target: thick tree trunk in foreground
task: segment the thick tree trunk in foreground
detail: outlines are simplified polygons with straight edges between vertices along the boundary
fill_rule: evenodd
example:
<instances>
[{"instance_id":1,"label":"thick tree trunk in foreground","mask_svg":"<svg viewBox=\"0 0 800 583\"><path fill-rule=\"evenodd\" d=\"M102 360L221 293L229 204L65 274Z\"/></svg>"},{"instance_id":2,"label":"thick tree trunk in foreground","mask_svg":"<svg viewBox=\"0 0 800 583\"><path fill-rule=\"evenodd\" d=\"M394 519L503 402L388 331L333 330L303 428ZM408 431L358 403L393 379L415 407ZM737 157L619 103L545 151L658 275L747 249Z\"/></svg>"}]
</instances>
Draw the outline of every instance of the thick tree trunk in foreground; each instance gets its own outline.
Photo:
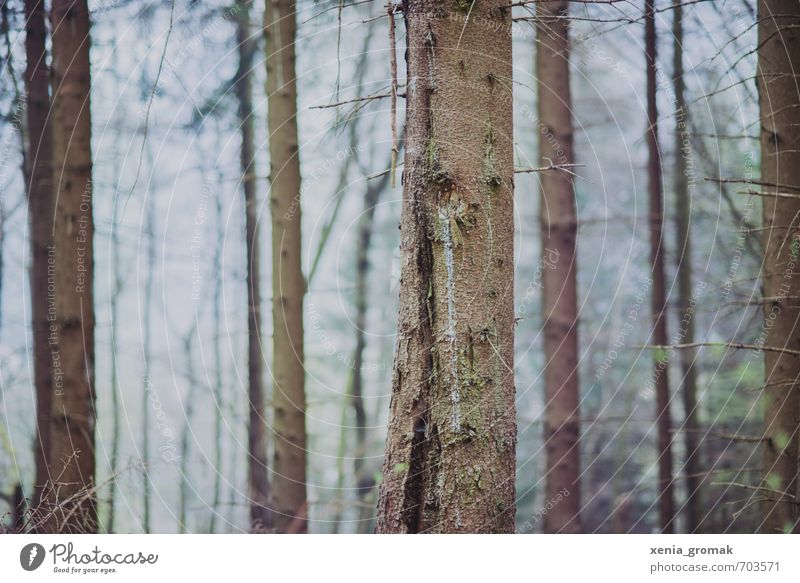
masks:
<instances>
[{"instance_id":1,"label":"thick tree trunk in foreground","mask_svg":"<svg viewBox=\"0 0 800 583\"><path fill-rule=\"evenodd\" d=\"M758 79L761 131L761 188L765 193L791 192L800 187L800 113L797 77L800 64L800 3L792 0L760 0L758 4ZM782 532L798 527L800 508L797 504L798 486L798 469L800 414L800 359L791 355L765 350L764 435L767 439L764 452L765 496L771 499L766 504L762 530L769 533ZM765 306L765 345L800 351L800 307L796 298L800 296L800 280L797 276L800 245L800 199L765 196L763 200L763 224L766 234L763 285L763 295L780 299Z\"/></svg>"},{"instance_id":2,"label":"thick tree trunk in foreground","mask_svg":"<svg viewBox=\"0 0 800 583\"><path fill-rule=\"evenodd\" d=\"M679 306L682 332L681 343L690 344L694 342L694 320L691 246L691 200L687 170L687 157L691 152L685 96L685 83L683 77L683 17L682 0L673 0L673 79L677 114L677 126L675 136L675 159L674 184L677 212L677 267ZM687 492L686 510L687 532L693 533L698 531L703 513L701 497L701 454L699 440L699 429L696 374L694 366L697 351L690 349L680 350L682 378L682 396L684 412L683 437L686 450L684 468Z\"/></svg>"},{"instance_id":3,"label":"thick tree trunk in foreground","mask_svg":"<svg viewBox=\"0 0 800 583\"><path fill-rule=\"evenodd\" d=\"M580 512L579 402L576 255L577 223L574 187L572 177L564 171L548 171L541 174L540 230L543 256L552 258L553 267L543 270L542 318L544 323L546 408L544 436L546 452L546 500L554 500L565 488L570 493L545 515L544 531L548 533L575 533L581 531ZM569 62L568 1L537 4L537 38L536 67L539 123L539 147L540 165L574 163Z\"/></svg>"},{"instance_id":4,"label":"thick tree trunk in foreground","mask_svg":"<svg viewBox=\"0 0 800 583\"><path fill-rule=\"evenodd\" d=\"M273 523L278 532L307 532L305 408L303 333L303 303L305 284L301 266L301 231L299 151L297 121L297 98L295 74L296 9L294 0L266 0L264 20L266 53L271 192L273 289L273 365L274 453L272 496Z\"/></svg>"},{"instance_id":5,"label":"thick tree trunk in foreground","mask_svg":"<svg viewBox=\"0 0 800 583\"><path fill-rule=\"evenodd\" d=\"M46 59L46 29L44 0L25 0L27 66L25 76L27 97L28 177L28 207L30 226L31 256L30 280L34 353L34 375L36 390L36 417L37 439L35 447L35 463L36 467L34 507L38 506L45 484L50 480L51 462L49 451L50 420L52 400L52 358L49 340L48 301L55 299L48 295L48 260L51 250L53 230L53 183L52 144L48 116L50 112L50 82Z\"/></svg>"},{"instance_id":6,"label":"thick tree trunk in foreground","mask_svg":"<svg viewBox=\"0 0 800 583\"><path fill-rule=\"evenodd\" d=\"M252 69L255 44L250 37L250 0L240 0L237 18L237 39L239 55L239 69L236 86L239 105L239 118L241 138L240 162L244 189L247 257L248 349L248 387L249 403L248 448L248 476L251 525L256 528L271 528L271 518L268 507L269 491L267 464L265 407L263 384L263 359L261 349L261 302L260 279L260 254L258 220L258 207L254 153L254 124L252 96Z\"/></svg>"},{"instance_id":7,"label":"thick tree trunk in foreground","mask_svg":"<svg viewBox=\"0 0 800 583\"><path fill-rule=\"evenodd\" d=\"M665 289L661 159L658 138L656 93L656 36L653 0L646 0L645 17L645 45L647 74L648 170L650 245L652 275L651 306L653 325L652 342L663 347L668 344ZM671 421L669 407L670 400L667 364L662 357L656 356L654 360L654 383L655 389L659 476L659 505L661 532L672 533L674 512L672 459L671 455Z\"/></svg>"},{"instance_id":8,"label":"thick tree trunk in foreground","mask_svg":"<svg viewBox=\"0 0 800 583\"><path fill-rule=\"evenodd\" d=\"M436 3L408 0L403 3L407 35L408 86L401 247L402 260L400 304L389 427L378 508L377 533L462 532L514 532L516 426L514 408L513 344L514 328L513 283L513 204L511 11L506 0L477 0L473 3Z\"/></svg>"},{"instance_id":9,"label":"thick tree trunk in foreground","mask_svg":"<svg viewBox=\"0 0 800 583\"><path fill-rule=\"evenodd\" d=\"M65 532L94 532L96 528L96 512L94 446L95 411L94 373L93 250L92 179L90 107L89 15L86 0L54 0L52 6L53 94L53 154L56 201L55 242L55 295L57 346L53 357L54 377L51 434L52 475L58 485L47 501L59 507L48 524L50 529Z\"/></svg>"}]
</instances>

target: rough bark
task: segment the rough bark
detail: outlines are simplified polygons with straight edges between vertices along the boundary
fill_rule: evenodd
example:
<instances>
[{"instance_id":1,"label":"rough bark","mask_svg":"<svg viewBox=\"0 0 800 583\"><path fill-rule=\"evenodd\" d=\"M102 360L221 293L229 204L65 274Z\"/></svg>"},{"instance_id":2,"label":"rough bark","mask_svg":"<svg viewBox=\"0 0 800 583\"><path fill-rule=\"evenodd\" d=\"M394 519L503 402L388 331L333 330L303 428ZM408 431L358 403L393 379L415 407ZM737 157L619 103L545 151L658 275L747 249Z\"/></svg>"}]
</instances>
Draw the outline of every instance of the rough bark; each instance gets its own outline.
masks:
<instances>
[{"instance_id":1,"label":"rough bark","mask_svg":"<svg viewBox=\"0 0 800 583\"><path fill-rule=\"evenodd\" d=\"M514 410L513 203L511 11L506 0L478 0L471 2L406 0L401 4L406 24L408 77L404 187L401 220L401 270L400 303L389 426L378 507L377 533L463 532L514 532L516 424Z\"/></svg>"},{"instance_id":2,"label":"rough bark","mask_svg":"<svg viewBox=\"0 0 800 583\"><path fill-rule=\"evenodd\" d=\"M53 182L52 145L49 122L50 104L49 73L46 60L46 33L44 0L25 0L27 66L25 76L27 99L28 177L28 209L30 225L31 258L30 281L34 354L34 377L36 389L36 421L37 437L35 451L35 464L36 468L34 506L40 503L43 488L50 478L49 453L50 418L52 398L52 362L51 347L48 341L50 325L48 318L48 261L51 249L53 228Z\"/></svg>"},{"instance_id":3,"label":"rough bark","mask_svg":"<svg viewBox=\"0 0 800 583\"><path fill-rule=\"evenodd\" d=\"M300 174L297 120L297 97L295 67L296 9L294 0L266 0L264 23L266 54L270 164L270 207L272 220L273 310L273 373L274 451L272 498L273 523L278 532L306 532L306 458L304 366L303 337L303 303L305 284L301 266L301 243Z\"/></svg>"},{"instance_id":4,"label":"rough bark","mask_svg":"<svg viewBox=\"0 0 800 583\"><path fill-rule=\"evenodd\" d=\"M757 77L760 107L761 181L768 185L758 188L766 193L786 192L780 185L800 188L800 109L796 75L800 65L800 3L790 0L760 0L758 4L758 66ZM767 439L764 451L764 479L769 501L765 503L762 530L769 533L798 529L799 509L795 498L798 494L798 467L800 415L800 359L787 354L765 350L764 435ZM765 345L800 351L799 314L800 279L796 278L800 233L800 200L765 196L763 200L763 225L765 229L765 247L763 291L765 297L778 298L765 306ZM775 491L787 493L783 497Z\"/></svg>"},{"instance_id":5,"label":"rough bark","mask_svg":"<svg viewBox=\"0 0 800 583\"><path fill-rule=\"evenodd\" d=\"M653 0L645 0L645 47L647 74L647 122L649 217L651 267L653 283L651 290L651 307L653 327L652 340L657 345L668 346L666 308L663 227L663 206L661 160L657 125L658 115L656 99L657 91L656 35ZM673 495L673 478L671 444L671 420L669 406L670 399L667 364L663 358L657 355L654 360L654 380L656 403L657 445L659 476L658 495L661 532L673 533L674 504Z\"/></svg>"},{"instance_id":6,"label":"rough bark","mask_svg":"<svg viewBox=\"0 0 800 583\"><path fill-rule=\"evenodd\" d=\"M247 257L248 351L248 392L249 398L248 453L248 476L251 526L258 528L271 528L271 518L268 506L269 497L264 390L263 385L263 360L261 348L260 246L259 241L257 187L254 156L254 124L252 96L252 70L255 47L250 31L250 0L238 2L237 25L237 38L239 57L239 69L236 85L239 107L239 120L241 136L240 164L244 191Z\"/></svg>"},{"instance_id":7,"label":"rough bark","mask_svg":"<svg viewBox=\"0 0 800 583\"><path fill-rule=\"evenodd\" d=\"M552 259L552 267L543 271L542 319L544 324L545 366L545 396L546 404L544 430L546 457L546 500L553 500L565 489L571 493L545 515L544 531L550 533L575 533L581 531L580 511L579 404L576 252L577 220L573 178L564 171L548 171L541 174L540 230L542 254ZM574 163L569 62L568 1L537 4L537 40L536 65L539 130L539 146L540 166Z\"/></svg>"},{"instance_id":8,"label":"rough bark","mask_svg":"<svg viewBox=\"0 0 800 583\"><path fill-rule=\"evenodd\" d=\"M682 0L673 0L673 83L675 98L677 125L675 135L675 155L674 186L677 212L676 221L678 251L677 255L678 305L681 321L682 335L681 342L687 344L694 343L695 331L693 302L691 224L691 200L687 170L687 160L690 150L683 63L683 15ZM696 351L692 349L680 350L680 360L682 376L682 386L681 393L684 411L683 436L686 451L683 467L687 489L686 510L686 530L691 533L698 532L703 513L701 495L701 453L699 439L699 428L696 372L694 366Z\"/></svg>"},{"instance_id":9,"label":"rough bark","mask_svg":"<svg viewBox=\"0 0 800 583\"><path fill-rule=\"evenodd\" d=\"M52 394L51 445L52 475L57 484L48 499L56 508L49 522L49 529L64 532L94 532L96 528L96 512L94 446L95 412L94 371L93 252L92 175L90 109L89 11L85 0L54 0L52 7L53 97L52 109L53 151L56 210L54 236L55 258L55 298L57 343L53 354L54 388Z\"/></svg>"}]
</instances>

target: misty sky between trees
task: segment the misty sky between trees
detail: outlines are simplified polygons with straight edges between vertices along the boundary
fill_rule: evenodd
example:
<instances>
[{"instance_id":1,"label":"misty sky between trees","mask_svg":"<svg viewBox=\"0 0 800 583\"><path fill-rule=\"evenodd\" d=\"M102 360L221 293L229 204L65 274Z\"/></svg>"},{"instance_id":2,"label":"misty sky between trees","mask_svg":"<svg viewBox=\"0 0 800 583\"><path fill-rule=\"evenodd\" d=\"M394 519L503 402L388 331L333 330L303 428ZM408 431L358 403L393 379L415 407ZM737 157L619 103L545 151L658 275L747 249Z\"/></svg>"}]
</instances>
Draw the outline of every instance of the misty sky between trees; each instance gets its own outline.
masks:
<instances>
[{"instance_id":1,"label":"misty sky between trees","mask_svg":"<svg viewBox=\"0 0 800 583\"><path fill-rule=\"evenodd\" d=\"M244 211L237 98L232 82L239 64L235 18L229 3L215 0L90 1L95 310L96 476L100 530L108 523L110 480L116 481L114 531L143 532L143 407L149 407L149 532L248 532L248 324ZM360 433L348 392L353 373L356 322L355 271L365 190L388 169L392 144L390 98L356 101L356 97L388 94L392 83L385 2L297 1L297 80L302 212L302 270L309 282L304 302L308 531L317 533L373 531L389 418L400 284L401 150L395 188L385 185L376 204L370 245L363 365L364 427ZM643 0L605 4L570 3L570 55L577 219L578 376L580 384L580 514L584 532L658 532L658 438L654 418L653 358L666 357L670 372L676 531L687 531L680 351L652 351L651 325ZM757 179L759 175L759 106L756 85L756 2L749 0L687 2L683 10L683 61L690 149L684 154L691 195L691 257L680 257L673 188L676 166L672 12L665 0L657 2L659 127L665 204L664 239L669 344L680 344L680 315L676 307L678 261L690 261L695 291L695 341L720 344L699 349L695 360L702 471L702 531L756 532L763 514L752 493L763 480L760 442L762 419L763 353L723 347L726 342L754 345L762 331L762 267L761 198L741 195L746 186L712 181L707 178ZM12 121L26 66L23 1L6 0L3 5L0 158L3 221L0 350L0 510L9 524L16 484L30 497L33 489L36 405L33 378L27 203L18 125ZM571 493L549 500L545 490L544 397L545 356L541 316L542 278L565 258L540 244L538 172L514 176L514 378L517 428L515 530L542 533L545 515ZM272 285L266 80L262 27L263 1L252 5L254 154L260 236L266 443L271 456ZM513 8L513 88L514 167L537 168L541 126L537 117L533 5ZM406 117L405 27L397 13L398 131ZM119 447L115 479L111 477L113 423L112 378L118 385ZM354 476L354 458L361 458L363 476ZM358 489L365 475L369 492Z\"/></svg>"}]
</instances>

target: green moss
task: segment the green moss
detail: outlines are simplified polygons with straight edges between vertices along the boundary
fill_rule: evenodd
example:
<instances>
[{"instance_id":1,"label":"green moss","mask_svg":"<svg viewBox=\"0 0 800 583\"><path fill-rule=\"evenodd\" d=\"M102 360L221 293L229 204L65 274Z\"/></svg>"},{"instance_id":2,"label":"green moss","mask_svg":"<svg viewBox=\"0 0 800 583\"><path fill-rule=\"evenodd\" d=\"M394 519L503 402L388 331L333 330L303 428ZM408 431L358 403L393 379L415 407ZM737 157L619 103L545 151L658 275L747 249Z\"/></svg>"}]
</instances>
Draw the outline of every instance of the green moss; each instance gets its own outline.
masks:
<instances>
[{"instance_id":1,"label":"green moss","mask_svg":"<svg viewBox=\"0 0 800 583\"><path fill-rule=\"evenodd\" d=\"M791 440L789 435L785 432L779 430L774 433L772 437L773 444L777 450L781 453L789 446Z\"/></svg>"},{"instance_id":2,"label":"green moss","mask_svg":"<svg viewBox=\"0 0 800 583\"><path fill-rule=\"evenodd\" d=\"M775 473L769 473L765 480L767 487L773 490L782 490L781 486L782 484L781 479L779 475Z\"/></svg>"},{"instance_id":3,"label":"green moss","mask_svg":"<svg viewBox=\"0 0 800 583\"><path fill-rule=\"evenodd\" d=\"M468 14L470 11L475 0L454 0L453 5L455 11L464 14Z\"/></svg>"}]
</instances>

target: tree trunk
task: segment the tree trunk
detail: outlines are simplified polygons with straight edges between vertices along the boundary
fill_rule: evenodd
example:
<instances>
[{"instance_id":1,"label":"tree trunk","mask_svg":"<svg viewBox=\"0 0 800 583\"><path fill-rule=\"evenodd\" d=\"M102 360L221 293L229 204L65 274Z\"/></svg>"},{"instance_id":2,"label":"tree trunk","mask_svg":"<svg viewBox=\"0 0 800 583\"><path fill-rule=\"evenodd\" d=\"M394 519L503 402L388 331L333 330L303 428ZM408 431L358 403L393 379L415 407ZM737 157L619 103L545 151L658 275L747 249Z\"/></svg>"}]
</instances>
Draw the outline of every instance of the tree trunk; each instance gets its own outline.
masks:
<instances>
[{"instance_id":1,"label":"tree trunk","mask_svg":"<svg viewBox=\"0 0 800 583\"><path fill-rule=\"evenodd\" d=\"M546 500L554 500L565 488L571 493L545 515L544 531L548 533L576 533L581 531L580 511L579 402L576 254L577 222L574 187L571 175L562 171L545 171L540 178L541 189L540 224L542 253L552 265L543 270L542 318L544 323L546 408L544 430L546 457ZM539 124L539 153L542 165L574 163L569 62L568 2L564 0L537 5L537 37L536 70Z\"/></svg>"},{"instance_id":2,"label":"tree trunk","mask_svg":"<svg viewBox=\"0 0 800 583\"><path fill-rule=\"evenodd\" d=\"M250 0L240 1L237 19L237 39L239 55L239 69L236 86L239 104L239 119L242 142L240 161L245 202L245 211L247 258L248 349L249 424L248 429L248 475L251 527L256 530L272 527L269 509L269 486L267 468L267 455L265 411L265 401L263 385L263 360L261 348L260 246L259 242L257 185L254 156L254 116L252 98L252 70L255 47L250 33Z\"/></svg>"},{"instance_id":3,"label":"tree trunk","mask_svg":"<svg viewBox=\"0 0 800 583\"><path fill-rule=\"evenodd\" d=\"M264 22L266 53L271 192L270 205L272 219L273 311L273 396L275 437L272 494L273 523L278 532L306 532L306 452L303 332L303 303L305 284L301 266L301 237L300 176L295 68L296 12L294 0L266 0Z\"/></svg>"},{"instance_id":4,"label":"tree trunk","mask_svg":"<svg viewBox=\"0 0 800 583\"><path fill-rule=\"evenodd\" d=\"M198 331L194 323L183 339L183 349L187 370L186 376L189 387L185 404L185 421L181 431L180 442L180 455L179 472L181 477L179 493L178 533L183 534L190 531L188 527L188 507L190 490L193 490L190 473L191 462L190 457L191 452L192 428L198 383L195 372L195 367L193 357L193 350L194 336Z\"/></svg>"},{"instance_id":5,"label":"tree trunk","mask_svg":"<svg viewBox=\"0 0 800 583\"><path fill-rule=\"evenodd\" d=\"M691 200L687 170L687 157L691 154L690 135L688 126L683 65L683 20L682 0L673 0L673 82L677 115L677 124L675 136L675 159L674 184L677 212L676 223L678 251L677 256L678 299L681 321L682 334L681 343L690 344L694 342L695 332L694 320L691 246ZM680 359L682 375L682 395L684 411L684 443L686 448L684 470L687 491L686 512L687 523L686 530L691 533L698 532L703 514L701 496L701 453L698 439L699 429L696 374L694 366L696 351L692 349L680 350Z\"/></svg>"},{"instance_id":6,"label":"tree trunk","mask_svg":"<svg viewBox=\"0 0 800 583\"><path fill-rule=\"evenodd\" d=\"M150 533L151 512L150 495L151 486L150 467L150 410L152 406L148 395L152 387L152 311L154 276L156 260L156 212L155 201L153 193L147 193L146 208L146 240L147 250L145 256L146 265L145 286L143 293L144 308L142 314L143 344L143 365L144 371L141 401L142 407L141 443L142 451L142 502L143 506L142 527L145 534Z\"/></svg>"},{"instance_id":7,"label":"tree trunk","mask_svg":"<svg viewBox=\"0 0 800 583\"><path fill-rule=\"evenodd\" d=\"M52 6L53 98L53 149L56 213L54 234L55 254L55 296L57 345L53 354L54 382L51 430L51 456L54 480L58 483L49 500L56 508L49 522L49 529L64 532L94 532L96 528L96 512L94 446L95 411L94 373L93 246L91 133L90 110L89 11L85 0L54 0Z\"/></svg>"},{"instance_id":8,"label":"tree trunk","mask_svg":"<svg viewBox=\"0 0 800 583\"><path fill-rule=\"evenodd\" d=\"M28 168L27 172L31 251L30 282L34 355L34 377L36 389L36 420L37 438L35 450L36 475L33 504L36 508L41 501L42 490L50 478L50 419L52 400L52 358L49 340L50 324L47 307L54 297L48 294L48 259L52 250L53 214L53 175L52 144L49 123L50 105L49 74L46 59L46 33L44 0L25 0L27 66L25 76L27 103Z\"/></svg>"},{"instance_id":9,"label":"tree trunk","mask_svg":"<svg viewBox=\"0 0 800 583\"><path fill-rule=\"evenodd\" d=\"M668 345L665 291L661 158L658 142L656 68L656 35L653 0L646 0L645 15L645 46L647 73L647 116L648 172L650 247L652 278L651 306L653 326L653 343L662 346ZM657 353L654 359L654 381L656 401L657 447L658 452L659 480L658 494L661 532L672 533L674 512L671 447L671 422L669 406L670 399L667 361Z\"/></svg>"},{"instance_id":10,"label":"tree trunk","mask_svg":"<svg viewBox=\"0 0 800 583\"><path fill-rule=\"evenodd\" d=\"M353 373L350 396L354 416L356 439L353 457L353 469L356 482L356 491L359 504L359 516L356 527L357 533L366 533L369 529L372 513L372 508L367 504L376 482L365 460L368 444L367 423L367 414L364 403L363 375L368 305L369 254L374 228L375 211L380 197L389 184L390 172L372 181L368 181L364 195L362 214L359 219L356 255L355 300L356 313L354 321L356 336L356 342L353 361Z\"/></svg>"},{"instance_id":11,"label":"tree trunk","mask_svg":"<svg viewBox=\"0 0 800 583\"><path fill-rule=\"evenodd\" d=\"M786 192L787 188L800 188L800 113L796 75L800 67L800 4L792 0L760 0L758 4L758 80L761 130L761 179L765 193ZM794 356L765 350L764 435L767 439L764 452L765 487L769 487L762 530L769 533L798 530L799 508L794 497L798 495L798 466L800 418L800 360ZM800 279L796 278L800 233L798 226L800 201L792 198L765 196L763 200L763 223L766 235L763 286L764 297L781 298L765 306L765 345L800 351L799 314Z\"/></svg>"},{"instance_id":12,"label":"tree trunk","mask_svg":"<svg viewBox=\"0 0 800 583\"><path fill-rule=\"evenodd\" d=\"M108 503L109 509L107 531L112 534L115 529L116 514L115 510L117 486L117 476L121 437L121 412L119 378L119 373L117 361L118 352L119 298L122 288L121 259L119 235L120 222L118 215L121 205L115 202L113 206L111 227L110 260L112 266L112 286L110 301L110 312L111 316L110 329L111 360L109 385L111 389L112 405L112 416L111 467L111 474ZM119 196L119 189L117 183L115 196ZM119 176L119 171L114 175Z\"/></svg>"},{"instance_id":13,"label":"tree trunk","mask_svg":"<svg viewBox=\"0 0 800 583\"><path fill-rule=\"evenodd\" d=\"M402 5L406 25L408 74L405 165L400 249L402 258L399 317L389 427L378 508L377 533L461 532L514 532L516 426L514 408L513 204L512 69L511 11L506 0L482 0L436 4L420 0L405 0Z\"/></svg>"}]
</instances>

